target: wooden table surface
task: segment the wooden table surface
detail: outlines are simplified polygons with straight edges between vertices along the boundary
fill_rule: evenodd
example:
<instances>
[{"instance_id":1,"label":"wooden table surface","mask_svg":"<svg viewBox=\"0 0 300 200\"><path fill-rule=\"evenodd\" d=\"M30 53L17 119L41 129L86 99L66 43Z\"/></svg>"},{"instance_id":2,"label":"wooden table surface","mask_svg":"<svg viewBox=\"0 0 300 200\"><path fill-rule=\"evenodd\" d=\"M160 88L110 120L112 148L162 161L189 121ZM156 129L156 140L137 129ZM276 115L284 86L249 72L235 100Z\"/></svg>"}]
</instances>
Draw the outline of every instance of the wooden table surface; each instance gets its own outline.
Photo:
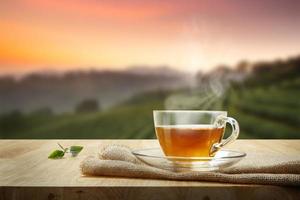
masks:
<instances>
[{"instance_id":1,"label":"wooden table surface","mask_svg":"<svg viewBox=\"0 0 300 200\"><path fill-rule=\"evenodd\" d=\"M156 180L134 179L111 177L86 177L81 175L79 167L80 162L88 155L95 155L100 148L108 144L121 144L129 146L133 148L158 147L159 146L156 140L0 140L0 200L5 199L127 199L155 199L159 198L166 199L201 199L205 200L220 199L300 199L300 188L293 188L274 186L251 185L229 184L206 182L182 181ZM237 149L244 152L255 151L269 151L275 154L292 155L299 155L300 151L300 140L238 140L229 147L231 149ZM63 146L78 145L84 146L83 150L77 157L73 158L68 155L65 158L57 160L51 160L47 158L48 154L54 149L58 149L57 142L60 142Z\"/></svg>"}]
</instances>

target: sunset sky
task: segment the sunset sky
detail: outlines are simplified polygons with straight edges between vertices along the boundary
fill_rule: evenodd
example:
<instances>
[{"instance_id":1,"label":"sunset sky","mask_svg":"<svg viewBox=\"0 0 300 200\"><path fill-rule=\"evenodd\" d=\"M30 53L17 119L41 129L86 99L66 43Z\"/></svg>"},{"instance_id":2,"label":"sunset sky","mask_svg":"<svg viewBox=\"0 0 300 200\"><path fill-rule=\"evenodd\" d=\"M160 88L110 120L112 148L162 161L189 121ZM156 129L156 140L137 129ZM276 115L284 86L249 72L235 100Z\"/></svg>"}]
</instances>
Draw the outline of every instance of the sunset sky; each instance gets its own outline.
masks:
<instances>
[{"instance_id":1,"label":"sunset sky","mask_svg":"<svg viewBox=\"0 0 300 200\"><path fill-rule=\"evenodd\" d=\"M142 65L153 66L167 65L180 70L194 71L199 70L208 70L217 65L222 64L234 65L243 58L250 61L263 60L271 60L300 54L300 0L254 0L250 1L232 0L6 0L2 0L0 4L0 74L12 73L17 74L34 71L53 70L88 69L92 68L105 69L121 69L132 66Z\"/></svg>"}]
</instances>

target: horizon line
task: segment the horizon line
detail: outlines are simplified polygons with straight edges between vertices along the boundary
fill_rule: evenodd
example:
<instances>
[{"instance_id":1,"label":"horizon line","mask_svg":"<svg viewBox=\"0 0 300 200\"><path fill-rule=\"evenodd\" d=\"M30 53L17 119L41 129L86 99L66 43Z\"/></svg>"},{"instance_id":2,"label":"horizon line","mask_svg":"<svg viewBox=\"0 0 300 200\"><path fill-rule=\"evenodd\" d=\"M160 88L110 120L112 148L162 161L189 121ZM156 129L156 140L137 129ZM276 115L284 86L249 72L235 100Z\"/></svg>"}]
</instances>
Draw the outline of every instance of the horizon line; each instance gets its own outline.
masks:
<instances>
[{"instance_id":1,"label":"horizon line","mask_svg":"<svg viewBox=\"0 0 300 200\"><path fill-rule=\"evenodd\" d=\"M266 62L285 61L295 58L300 57L300 53L297 54L284 57L286 58L279 57L271 59L263 59L251 61L244 59L240 59L239 61L232 65L221 63L212 67L208 70L204 70L199 67L199 69L192 71L179 69L173 66L165 64L157 65L137 64L129 65L124 67L112 68L108 66L103 68L98 67L96 66L92 66L88 68L87 67L79 66L73 68L65 69L51 69L50 67L46 67L41 69L28 70L23 70L23 72L4 72L4 73L0 71L0 78L7 77L12 77L17 79L36 74L45 75L62 75L74 72L94 72L92 71L99 72L124 72L129 71L136 68L136 69L141 68L149 70L156 70L165 68L173 71L178 73L189 74L196 74L200 72L208 73L221 66L225 66L230 68L235 69L239 63L244 62L248 63L249 65L253 65L256 63Z\"/></svg>"}]
</instances>

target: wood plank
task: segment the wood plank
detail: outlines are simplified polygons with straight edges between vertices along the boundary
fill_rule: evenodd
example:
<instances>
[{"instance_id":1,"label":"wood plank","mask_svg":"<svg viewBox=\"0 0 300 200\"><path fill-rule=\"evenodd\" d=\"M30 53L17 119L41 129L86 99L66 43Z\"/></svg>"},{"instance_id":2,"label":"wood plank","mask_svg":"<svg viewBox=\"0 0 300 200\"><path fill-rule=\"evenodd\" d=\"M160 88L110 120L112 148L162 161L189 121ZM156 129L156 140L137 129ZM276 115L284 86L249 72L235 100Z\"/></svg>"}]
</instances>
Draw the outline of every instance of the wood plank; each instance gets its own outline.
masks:
<instances>
[{"instance_id":1,"label":"wood plank","mask_svg":"<svg viewBox=\"0 0 300 200\"><path fill-rule=\"evenodd\" d=\"M158 187L69 187L63 188L57 187L53 188L43 187L28 187L0 188L0 199L28 199L32 200L45 199L51 200L72 199L80 199L84 200L89 199L98 199L105 200L122 199L151 200L149 199L180 200L191 200L195 199L199 200L224 200L228 199L233 200L237 199L250 200L269 200L298 200L300 195L300 191L290 188L284 188L273 186L266 187L221 187L162 187L164 188Z\"/></svg>"},{"instance_id":2,"label":"wood plank","mask_svg":"<svg viewBox=\"0 0 300 200\"><path fill-rule=\"evenodd\" d=\"M156 140L0 140L0 199L10 199L12 196L16 199L26 199L25 197L30 196L30 199L38 199L42 198L49 199L82 199L93 199L94 195L103 199L115 199L123 196L140 198L141 194L147 194L155 199L155 196L167 199L185 199L195 197L206 199L214 199L228 196L236 198L243 197L256 197L265 193L274 199L285 199L288 197L300 197L299 188L288 188L273 186L247 185L237 184L228 184L208 182L182 181L158 180L133 179L110 177L85 177L80 174L79 164L87 155L95 155L104 146L110 144L120 144L129 146L132 148L141 148L159 146ZM244 151L268 151L284 155L299 155L300 151L300 140L239 140L234 143L228 148L237 149ZM57 141L65 146L76 145L84 145L84 150L75 158L69 157L59 160L51 160L47 158L48 154L57 147ZM29 195L36 194L36 198Z\"/></svg>"}]
</instances>

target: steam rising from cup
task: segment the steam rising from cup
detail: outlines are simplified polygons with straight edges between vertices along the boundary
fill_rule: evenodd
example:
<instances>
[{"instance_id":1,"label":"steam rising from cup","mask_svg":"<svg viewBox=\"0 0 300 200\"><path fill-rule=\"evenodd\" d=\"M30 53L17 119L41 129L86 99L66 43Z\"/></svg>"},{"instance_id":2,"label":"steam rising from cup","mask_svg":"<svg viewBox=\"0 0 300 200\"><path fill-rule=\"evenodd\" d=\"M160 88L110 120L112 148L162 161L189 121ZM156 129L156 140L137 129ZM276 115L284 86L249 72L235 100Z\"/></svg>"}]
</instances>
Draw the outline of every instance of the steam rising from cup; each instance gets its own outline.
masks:
<instances>
[{"instance_id":1,"label":"steam rising from cup","mask_svg":"<svg viewBox=\"0 0 300 200\"><path fill-rule=\"evenodd\" d=\"M199 76L194 77L197 84L192 88L187 89L187 91L183 92L179 92L172 95L166 98L165 103L165 109L195 109L199 110L216 109L222 109L221 101L224 97L225 92L226 92L230 85L230 81L226 77L222 77L219 73L215 73L208 75L204 75L200 74Z\"/></svg>"}]
</instances>

